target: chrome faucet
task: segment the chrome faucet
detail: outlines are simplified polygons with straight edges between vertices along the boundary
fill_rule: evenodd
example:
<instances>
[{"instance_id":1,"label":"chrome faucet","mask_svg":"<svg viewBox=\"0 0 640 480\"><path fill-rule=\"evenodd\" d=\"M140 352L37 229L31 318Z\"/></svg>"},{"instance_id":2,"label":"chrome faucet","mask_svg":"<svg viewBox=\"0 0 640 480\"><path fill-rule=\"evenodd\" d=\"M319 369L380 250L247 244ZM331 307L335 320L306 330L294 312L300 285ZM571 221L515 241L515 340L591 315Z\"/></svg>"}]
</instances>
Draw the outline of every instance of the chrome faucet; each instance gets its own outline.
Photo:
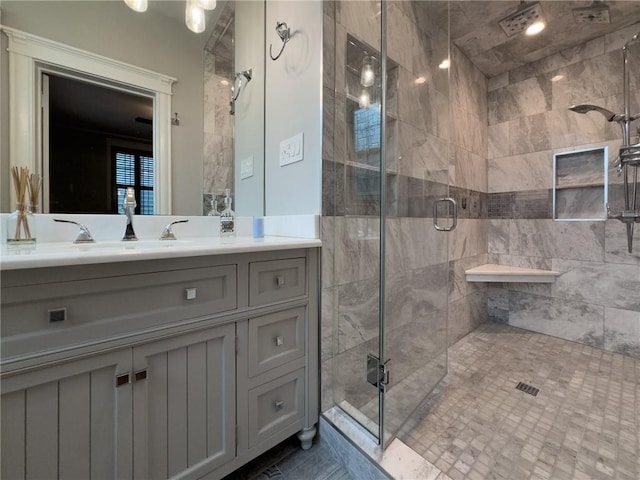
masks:
<instances>
[{"instance_id":1,"label":"chrome faucet","mask_svg":"<svg viewBox=\"0 0 640 480\"><path fill-rule=\"evenodd\" d=\"M138 240L135 234L133 227L132 220L137 204L135 197L135 193L133 187L127 187L126 194L123 202L123 206L124 212L126 216L126 226L124 236L122 237L122 241L134 241Z\"/></svg>"},{"instance_id":2,"label":"chrome faucet","mask_svg":"<svg viewBox=\"0 0 640 480\"><path fill-rule=\"evenodd\" d=\"M84 224L77 222L69 220L61 219L52 219L56 222L73 224L79 227L79 231L77 237L73 243L75 244L90 243L94 243L95 241L92 236L88 228Z\"/></svg>"}]
</instances>

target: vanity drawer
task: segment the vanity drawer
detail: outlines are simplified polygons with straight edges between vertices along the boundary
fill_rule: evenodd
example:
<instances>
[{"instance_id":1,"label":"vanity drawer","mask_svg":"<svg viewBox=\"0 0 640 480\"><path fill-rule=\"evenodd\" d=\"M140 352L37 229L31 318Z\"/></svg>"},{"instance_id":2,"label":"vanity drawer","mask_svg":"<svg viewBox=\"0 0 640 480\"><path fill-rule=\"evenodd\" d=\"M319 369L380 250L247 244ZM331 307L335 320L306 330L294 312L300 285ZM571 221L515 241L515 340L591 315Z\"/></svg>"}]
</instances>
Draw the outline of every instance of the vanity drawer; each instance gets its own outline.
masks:
<instances>
[{"instance_id":1,"label":"vanity drawer","mask_svg":"<svg viewBox=\"0 0 640 480\"><path fill-rule=\"evenodd\" d=\"M2 358L31 352L48 350L101 340L182 320L232 310L237 307L236 282L236 265L219 266L140 274L47 284L2 288Z\"/></svg>"},{"instance_id":2,"label":"vanity drawer","mask_svg":"<svg viewBox=\"0 0 640 480\"><path fill-rule=\"evenodd\" d=\"M295 359L303 357L305 352L304 342L306 307L299 307L255 318L250 319L248 324L249 354L249 375L253 377L275 367L283 365Z\"/></svg>"},{"instance_id":3,"label":"vanity drawer","mask_svg":"<svg viewBox=\"0 0 640 480\"><path fill-rule=\"evenodd\" d=\"M302 422L304 417L304 368L296 371L260 386L249 391L249 446L251 447L261 442L270 436L298 421Z\"/></svg>"},{"instance_id":4,"label":"vanity drawer","mask_svg":"<svg viewBox=\"0 0 640 480\"><path fill-rule=\"evenodd\" d=\"M292 259L258 262L251 263L249 269L249 300L250 306L257 306L305 295L306 291L306 279L305 258L294 258Z\"/></svg>"}]
</instances>

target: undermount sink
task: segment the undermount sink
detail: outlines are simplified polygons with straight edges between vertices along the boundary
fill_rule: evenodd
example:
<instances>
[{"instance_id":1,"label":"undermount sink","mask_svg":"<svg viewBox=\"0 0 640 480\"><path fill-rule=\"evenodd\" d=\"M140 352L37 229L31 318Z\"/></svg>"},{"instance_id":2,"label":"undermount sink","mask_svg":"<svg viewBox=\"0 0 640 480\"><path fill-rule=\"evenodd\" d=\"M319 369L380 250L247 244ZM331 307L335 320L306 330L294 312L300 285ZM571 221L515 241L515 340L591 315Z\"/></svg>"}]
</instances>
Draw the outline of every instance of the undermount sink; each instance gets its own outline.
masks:
<instances>
[{"instance_id":1,"label":"undermount sink","mask_svg":"<svg viewBox=\"0 0 640 480\"><path fill-rule=\"evenodd\" d=\"M98 241L94 243L71 243L41 244L44 249L54 251L91 251L103 249L114 250L132 250L175 247L180 246L185 246L194 243L190 240L140 240L136 241L106 241L102 242Z\"/></svg>"}]
</instances>

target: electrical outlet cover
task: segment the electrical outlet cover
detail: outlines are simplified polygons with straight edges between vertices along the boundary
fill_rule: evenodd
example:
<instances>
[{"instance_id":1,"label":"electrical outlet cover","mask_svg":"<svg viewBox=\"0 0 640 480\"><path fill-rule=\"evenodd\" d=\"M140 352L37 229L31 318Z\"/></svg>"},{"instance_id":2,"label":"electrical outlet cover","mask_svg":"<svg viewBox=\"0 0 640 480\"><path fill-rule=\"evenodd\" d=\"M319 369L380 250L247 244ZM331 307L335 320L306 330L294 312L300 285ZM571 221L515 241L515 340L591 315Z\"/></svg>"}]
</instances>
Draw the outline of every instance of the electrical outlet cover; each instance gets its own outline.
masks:
<instances>
[{"instance_id":1,"label":"electrical outlet cover","mask_svg":"<svg viewBox=\"0 0 640 480\"><path fill-rule=\"evenodd\" d=\"M302 132L292 137L280 142L280 166L284 166L290 164L303 160L304 156L304 147L303 134Z\"/></svg>"},{"instance_id":2,"label":"electrical outlet cover","mask_svg":"<svg viewBox=\"0 0 640 480\"><path fill-rule=\"evenodd\" d=\"M251 156L240 161L240 176L241 180L248 178L253 176L254 172L253 173L254 167L254 158L255 157Z\"/></svg>"}]
</instances>

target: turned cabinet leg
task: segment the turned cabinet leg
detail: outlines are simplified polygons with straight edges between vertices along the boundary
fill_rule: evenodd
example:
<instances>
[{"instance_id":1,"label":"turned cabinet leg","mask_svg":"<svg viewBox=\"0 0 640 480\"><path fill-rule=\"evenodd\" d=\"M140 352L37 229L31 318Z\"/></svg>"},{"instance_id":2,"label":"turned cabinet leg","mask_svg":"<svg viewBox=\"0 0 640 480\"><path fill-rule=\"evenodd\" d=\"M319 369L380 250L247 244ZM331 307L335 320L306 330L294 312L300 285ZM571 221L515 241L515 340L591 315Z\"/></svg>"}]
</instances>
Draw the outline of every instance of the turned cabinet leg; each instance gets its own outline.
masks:
<instances>
[{"instance_id":1,"label":"turned cabinet leg","mask_svg":"<svg viewBox=\"0 0 640 480\"><path fill-rule=\"evenodd\" d=\"M303 450L307 450L311 448L313 439L316 434L317 430L315 425L305 428L299 432L298 432L297 436L301 443L301 447Z\"/></svg>"}]
</instances>

